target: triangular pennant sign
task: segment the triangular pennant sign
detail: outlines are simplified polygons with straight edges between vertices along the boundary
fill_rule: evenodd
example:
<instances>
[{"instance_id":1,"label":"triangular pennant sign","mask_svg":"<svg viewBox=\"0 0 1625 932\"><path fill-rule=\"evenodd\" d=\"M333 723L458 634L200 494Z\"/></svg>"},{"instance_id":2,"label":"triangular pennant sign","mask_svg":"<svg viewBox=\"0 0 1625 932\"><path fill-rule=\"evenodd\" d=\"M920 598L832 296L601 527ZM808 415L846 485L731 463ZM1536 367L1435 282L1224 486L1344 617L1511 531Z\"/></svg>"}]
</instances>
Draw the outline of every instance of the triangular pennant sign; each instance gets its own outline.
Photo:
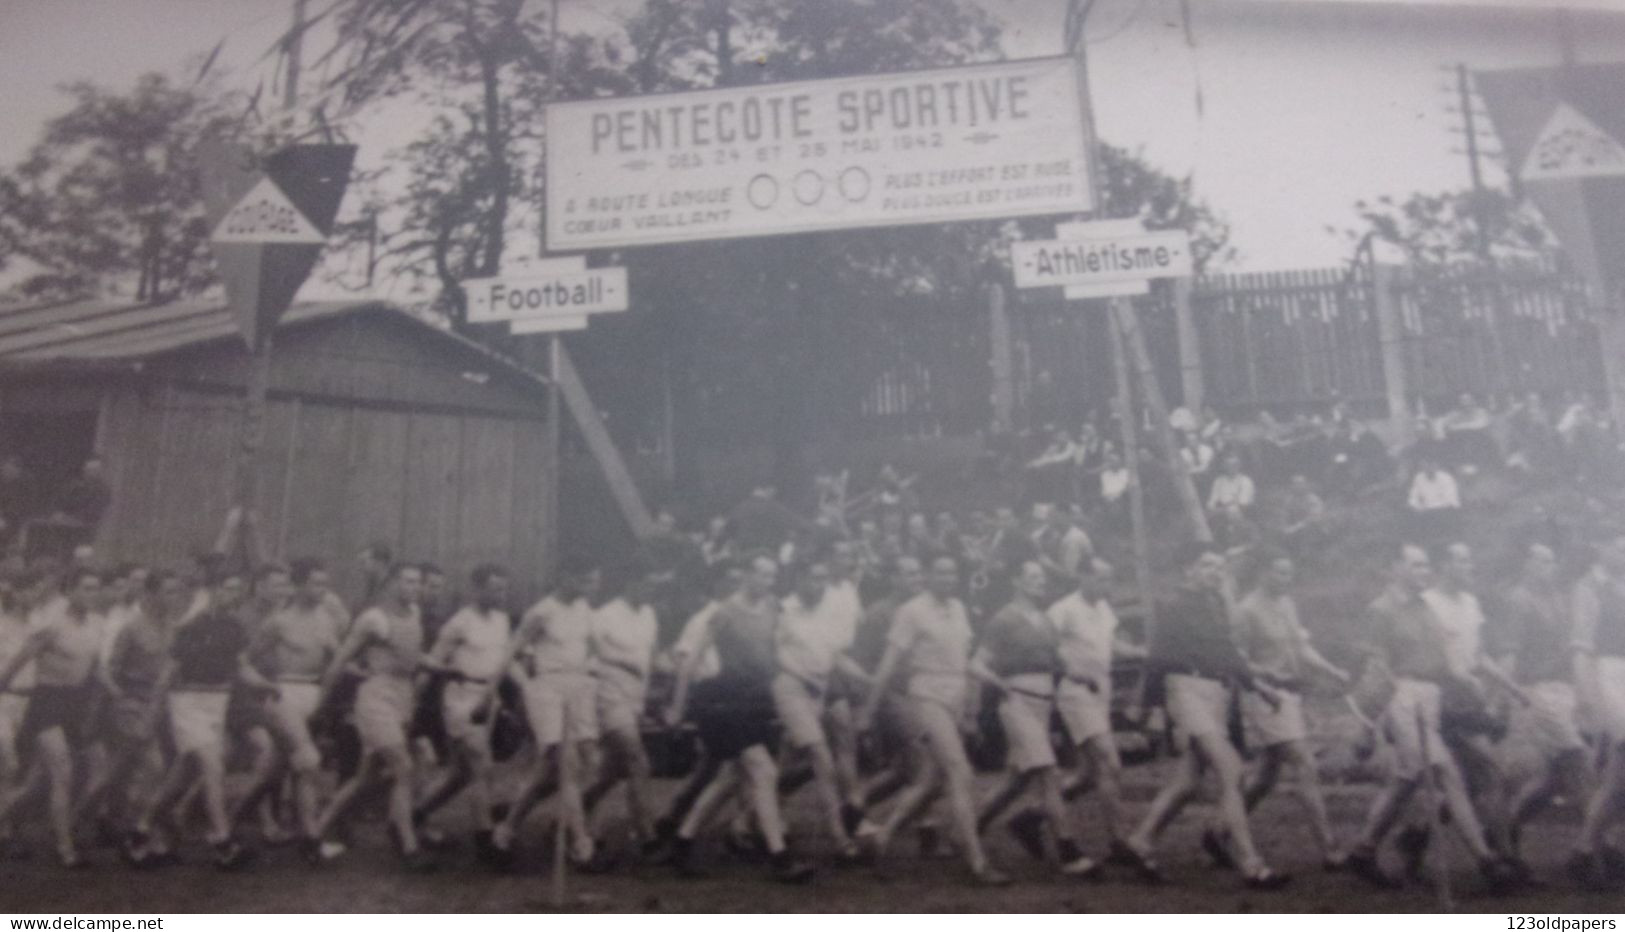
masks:
<instances>
[{"instance_id":1,"label":"triangular pennant sign","mask_svg":"<svg viewBox=\"0 0 1625 932\"><path fill-rule=\"evenodd\" d=\"M1617 305L1625 298L1625 63L1475 72L1475 82L1524 192L1537 207L1570 260L1585 279L1594 298Z\"/></svg>"},{"instance_id":2,"label":"triangular pennant sign","mask_svg":"<svg viewBox=\"0 0 1625 932\"><path fill-rule=\"evenodd\" d=\"M211 244L239 330L251 349L274 327L313 268L338 211L355 153L354 145L294 145L259 161L244 147L211 141L199 149L206 214L213 230Z\"/></svg>"},{"instance_id":3,"label":"triangular pennant sign","mask_svg":"<svg viewBox=\"0 0 1625 932\"><path fill-rule=\"evenodd\" d=\"M1557 107L1525 157L1520 175L1522 181L1625 176L1625 146L1604 131L1569 104L1563 103Z\"/></svg>"}]
</instances>

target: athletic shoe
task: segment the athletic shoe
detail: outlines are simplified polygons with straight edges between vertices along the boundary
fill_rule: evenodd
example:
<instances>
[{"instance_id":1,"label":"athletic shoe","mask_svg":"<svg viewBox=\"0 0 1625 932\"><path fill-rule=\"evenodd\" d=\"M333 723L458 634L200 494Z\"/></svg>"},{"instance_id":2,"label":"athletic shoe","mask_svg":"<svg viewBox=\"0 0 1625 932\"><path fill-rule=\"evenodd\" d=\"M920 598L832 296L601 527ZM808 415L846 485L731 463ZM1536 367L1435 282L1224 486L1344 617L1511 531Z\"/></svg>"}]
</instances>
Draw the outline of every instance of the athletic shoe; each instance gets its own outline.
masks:
<instances>
[{"instance_id":1,"label":"athletic shoe","mask_svg":"<svg viewBox=\"0 0 1625 932\"><path fill-rule=\"evenodd\" d=\"M725 847L737 859L747 862L760 862L767 852L765 843L759 834L753 831L745 831L729 830L725 835Z\"/></svg>"},{"instance_id":2,"label":"athletic shoe","mask_svg":"<svg viewBox=\"0 0 1625 932\"><path fill-rule=\"evenodd\" d=\"M991 888L998 888L1010 886L1013 882L1013 878L994 867L989 865L972 874L973 883L977 886Z\"/></svg>"},{"instance_id":3,"label":"athletic shoe","mask_svg":"<svg viewBox=\"0 0 1625 932\"><path fill-rule=\"evenodd\" d=\"M1520 871L1510 860L1503 857L1495 857L1480 863L1479 868L1480 874L1492 893L1510 893L1521 887L1522 883Z\"/></svg>"},{"instance_id":4,"label":"athletic shoe","mask_svg":"<svg viewBox=\"0 0 1625 932\"><path fill-rule=\"evenodd\" d=\"M230 838L212 845L214 866L223 871L229 871L239 869L249 863L252 858L251 853L236 841Z\"/></svg>"},{"instance_id":5,"label":"athletic shoe","mask_svg":"<svg viewBox=\"0 0 1625 932\"><path fill-rule=\"evenodd\" d=\"M1043 816L1035 810L1026 810L1009 820L1007 828L1010 833L1028 855L1035 860L1044 860L1046 854L1043 831Z\"/></svg>"},{"instance_id":6,"label":"athletic shoe","mask_svg":"<svg viewBox=\"0 0 1625 932\"><path fill-rule=\"evenodd\" d=\"M864 813L863 809L850 803L842 804L840 816L843 828L848 835L853 834L864 820Z\"/></svg>"},{"instance_id":7,"label":"athletic shoe","mask_svg":"<svg viewBox=\"0 0 1625 932\"><path fill-rule=\"evenodd\" d=\"M1323 870L1330 873L1338 873L1347 869L1350 855L1345 852L1334 852L1323 857L1322 864Z\"/></svg>"},{"instance_id":8,"label":"athletic shoe","mask_svg":"<svg viewBox=\"0 0 1625 932\"><path fill-rule=\"evenodd\" d=\"M1292 879L1291 875L1277 872L1265 866L1257 873L1247 876L1244 880L1244 884L1248 889L1260 891L1271 891L1280 889L1291 883Z\"/></svg>"},{"instance_id":9,"label":"athletic shoe","mask_svg":"<svg viewBox=\"0 0 1625 932\"><path fill-rule=\"evenodd\" d=\"M1346 870L1376 888L1389 890L1401 888L1403 884L1382 870L1375 853L1365 852L1350 853L1345 862Z\"/></svg>"},{"instance_id":10,"label":"athletic shoe","mask_svg":"<svg viewBox=\"0 0 1625 932\"><path fill-rule=\"evenodd\" d=\"M1430 832L1424 828L1411 826L1398 833L1395 839L1395 844L1403 859L1402 876L1410 882L1419 882L1422 878L1422 872L1430 842Z\"/></svg>"},{"instance_id":11,"label":"athletic shoe","mask_svg":"<svg viewBox=\"0 0 1625 932\"><path fill-rule=\"evenodd\" d=\"M770 855L774 879L782 883L793 884L803 883L811 879L815 873L815 869L809 864L793 857L787 849Z\"/></svg>"},{"instance_id":12,"label":"athletic shoe","mask_svg":"<svg viewBox=\"0 0 1625 932\"><path fill-rule=\"evenodd\" d=\"M1062 875L1082 879L1097 879L1102 876L1104 869L1103 865L1086 856L1081 855L1071 860L1065 861L1061 864L1060 871Z\"/></svg>"},{"instance_id":13,"label":"athletic shoe","mask_svg":"<svg viewBox=\"0 0 1625 932\"><path fill-rule=\"evenodd\" d=\"M419 826L414 827L414 833L421 847L432 852L442 852L452 850L455 846L455 842L443 832L427 826Z\"/></svg>"},{"instance_id":14,"label":"athletic shoe","mask_svg":"<svg viewBox=\"0 0 1625 932\"><path fill-rule=\"evenodd\" d=\"M1120 843L1122 850L1122 855L1126 860L1126 864L1136 875L1141 882L1152 884L1160 884L1166 879L1160 868L1150 856L1142 853L1126 843Z\"/></svg>"},{"instance_id":15,"label":"athletic shoe","mask_svg":"<svg viewBox=\"0 0 1625 932\"><path fill-rule=\"evenodd\" d=\"M1602 857L1595 853L1574 852L1565 865L1566 874L1579 886L1589 891L1602 892L1611 889L1612 885Z\"/></svg>"},{"instance_id":16,"label":"athletic shoe","mask_svg":"<svg viewBox=\"0 0 1625 932\"><path fill-rule=\"evenodd\" d=\"M1214 867L1221 869L1235 869L1237 866L1223 837L1216 831L1210 829L1203 831L1200 840L1201 847L1212 863Z\"/></svg>"}]
</instances>

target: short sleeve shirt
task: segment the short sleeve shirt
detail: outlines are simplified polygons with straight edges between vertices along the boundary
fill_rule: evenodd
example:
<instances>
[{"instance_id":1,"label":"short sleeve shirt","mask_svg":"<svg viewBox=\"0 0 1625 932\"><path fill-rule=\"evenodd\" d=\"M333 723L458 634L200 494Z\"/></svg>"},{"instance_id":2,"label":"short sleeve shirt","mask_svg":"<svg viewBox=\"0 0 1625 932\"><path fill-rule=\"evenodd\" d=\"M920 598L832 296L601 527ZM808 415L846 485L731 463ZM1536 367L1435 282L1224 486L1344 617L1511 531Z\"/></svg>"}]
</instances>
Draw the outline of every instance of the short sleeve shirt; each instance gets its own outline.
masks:
<instances>
[{"instance_id":1,"label":"short sleeve shirt","mask_svg":"<svg viewBox=\"0 0 1625 932\"><path fill-rule=\"evenodd\" d=\"M1236 616L1238 639L1243 652L1252 666L1266 676L1280 683L1293 683L1301 677L1303 652L1309 643L1309 636L1300 622L1295 601L1289 595L1271 596L1261 591L1254 591L1241 600L1237 607Z\"/></svg>"},{"instance_id":2,"label":"short sleeve shirt","mask_svg":"<svg viewBox=\"0 0 1625 932\"><path fill-rule=\"evenodd\" d=\"M1372 652L1381 657L1395 677L1433 681L1439 681L1447 675L1449 668L1437 621L1427 603L1421 598L1390 588L1368 607Z\"/></svg>"},{"instance_id":3,"label":"short sleeve shirt","mask_svg":"<svg viewBox=\"0 0 1625 932\"><path fill-rule=\"evenodd\" d=\"M592 613L591 647L600 675L612 678L630 678L640 683L647 680L658 640L658 622L653 608L648 605L634 607L624 598L615 598Z\"/></svg>"},{"instance_id":4,"label":"short sleeve shirt","mask_svg":"<svg viewBox=\"0 0 1625 932\"><path fill-rule=\"evenodd\" d=\"M509 639L510 627L508 613L500 609L483 611L470 604L453 614L440 629L432 652L435 657L461 675L475 680L489 681L500 677Z\"/></svg>"},{"instance_id":5,"label":"short sleeve shirt","mask_svg":"<svg viewBox=\"0 0 1625 932\"><path fill-rule=\"evenodd\" d=\"M175 633L170 652L176 664L175 688L223 689L235 682L241 656L248 646L246 633L240 621L229 612L208 611L186 623Z\"/></svg>"},{"instance_id":6,"label":"short sleeve shirt","mask_svg":"<svg viewBox=\"0 0 1625 932\"><path fill-rule=\"evenodd\" d=\"M1103 599L1091 604L1075 592L1062 598L1049 608L1048 616L1058 635L1057 652L1063 674L1069 678L1093 682L1100 688L1110 681L1115 634L1119 621L1109 602Z\"/></svg>"},{"instance_id":7,"label":"short sleeve shirt","mask_svg":"<svg viewBox=\"0 0 1625 932\"><path fill-rule=\"evenodd\" d=\"M583 597L568 603L550 594L527 612L521 624L521 638L531 646L536 673L584 673L588 670L589 644L592 608Z\"/></svg>"},{"instance_id":8,"label":"short sleeve shirt","mask_svg":"<svg viewBox=\"0 0 1625 932\"><path fill-rule=\"evenodd\" d=\"M1001 677L1016 676L1024 674L1053 674L1057 669L1057 631L1041 611L1033 607L1025 607L1012 603L1000 610L989 623L979 643L986 652L992 670Z\"/></svg>"},{"instance_id":9,"label":"short sleeve shirt","mask_svg":"<svg viewBox=\"0 0 1625 932\"><path fill-rule=\"evenodd\" d=\"M1466 592L1449 595L1440 590L1430 589L1422 596L1436 618L1447 662L1452 672L1458 676L1468 676L1478 665L1482 650L1482 632L1485 622L1477 597Z\"/></svg>"},{"instance_id":10,"label":"short sleeve shirt","mask_svg":"<svg viewBox=\"0 0 1625 932\"><path fill-rule=\"evenodd\" d=\"M812 609L805 607L799 595L793 594L783 601L776 636L777 658L780 668L821 691L826 688L837 657L851 647L856 636L857 617L850 611L850 607L831 591L827 591Z\"/></svg>"},{"instance_id":11,"label":"short sleeve shirt","mask_svg":"<svg viewBox=\"0 0 1625 932\"><path fill-rule=\"evenodd\" d=\"M1570 601L1562 590L1554 588L1551 592L1538 592L1520 584L1509 591L1505 600L1505 610L1498 615L1497 622L1489 633L1497 655L1511 654L1515 659L1514 672L1521 683L1566 681L1570 674L1570 643L1572 635Z\"/></svg>"},{"instance_id":12,"label":"short sleeve shirt","mask_svg":"<svg viewBox=\"0 0 1625 932\"><path fill-rule=\"evenodd\" d=\"M902 669L907 677L909 695L942 703L957 709L963 704L967 689L969 652L973 636L963 605L956 599L940 600L929 593L923 593L906 602L899 610L888 636L888 644L902 651Z\"/></svg>"}]
</instances>

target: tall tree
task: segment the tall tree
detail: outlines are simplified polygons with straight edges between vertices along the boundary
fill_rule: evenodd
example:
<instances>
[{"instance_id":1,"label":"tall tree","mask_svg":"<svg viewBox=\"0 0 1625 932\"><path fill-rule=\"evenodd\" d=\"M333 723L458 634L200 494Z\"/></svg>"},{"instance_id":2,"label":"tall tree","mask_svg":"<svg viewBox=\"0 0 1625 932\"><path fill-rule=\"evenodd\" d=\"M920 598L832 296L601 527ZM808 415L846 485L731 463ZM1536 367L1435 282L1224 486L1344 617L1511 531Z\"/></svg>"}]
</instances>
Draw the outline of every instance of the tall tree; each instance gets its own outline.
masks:
<instances>
[{"instance_id":1,"label":"tall tree","mask_svg":"<svg viewBox=\"0 0 1625 932\"><path fill-rule=\"evenodd\" d=\"M238 122L225 99L203 87L180 87L156 73L142 76L127 93L82 81L63 88L72 101L67 111L47 123L41 137L20 163L0 176L0 268L11 258L25 260L30 271L17 288L27 297L41 298L74 296L106 288L126 291L142 301L157 301L197 292L214 282L195 160L195 147L201 138L234 132Z\"/></svg>"}]
</instances>

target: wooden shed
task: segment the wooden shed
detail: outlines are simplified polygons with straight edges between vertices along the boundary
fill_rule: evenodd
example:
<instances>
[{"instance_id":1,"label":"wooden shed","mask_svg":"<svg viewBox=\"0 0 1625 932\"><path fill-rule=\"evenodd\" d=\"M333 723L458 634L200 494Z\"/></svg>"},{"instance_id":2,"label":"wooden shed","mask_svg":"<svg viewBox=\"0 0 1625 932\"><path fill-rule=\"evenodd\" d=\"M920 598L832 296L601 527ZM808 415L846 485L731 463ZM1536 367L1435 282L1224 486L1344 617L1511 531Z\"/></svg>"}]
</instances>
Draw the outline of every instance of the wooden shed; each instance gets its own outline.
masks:
<instances>
[{"instance_id":1,"label":"wooden shed","mask_svg":"<svg viewBox=\"0 0 1625 932\"><path fill-rule=\"evenodd\" d=\"M480 346L384 303L296 304L276 330L257 506L265 545L278 557L319 556L331 562L341 583L355 586L359 551L373 541L389 542L401 558L434 561L458 578L471 566L487 559L509 565L522 592L533 592L551 558L555 480L549 474L546 380ZM174 564L213 541L229 508L249 355L222 305L198 303L140 305L87 302L0 311L0 450L20 456L31 471L46 478L70 475L92 450L102 454L113 496L96 540L107 558Z\"/></svg>"}]
</instances>

